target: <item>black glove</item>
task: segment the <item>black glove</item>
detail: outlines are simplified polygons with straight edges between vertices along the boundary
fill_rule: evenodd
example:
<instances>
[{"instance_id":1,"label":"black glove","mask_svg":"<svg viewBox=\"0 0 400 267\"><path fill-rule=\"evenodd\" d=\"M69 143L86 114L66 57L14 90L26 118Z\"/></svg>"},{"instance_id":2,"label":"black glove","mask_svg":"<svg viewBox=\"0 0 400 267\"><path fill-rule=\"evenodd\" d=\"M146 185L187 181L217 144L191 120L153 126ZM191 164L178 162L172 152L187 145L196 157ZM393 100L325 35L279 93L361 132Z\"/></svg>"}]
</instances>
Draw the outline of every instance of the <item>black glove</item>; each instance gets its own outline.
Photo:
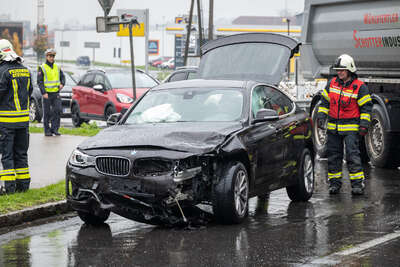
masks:
<instances>
[{"instance_id":1,"label":"black glove","mask_svg":"<svg viewBox=\"0 0 400 267\"><path fill-rule=\"evenodd\" d=\"M361 126L359 128L359 133L361 136L365 136L368 132L368 128Z\"/></svg>"},{"instance_id":2,"label":"black glove","mask_svg":"<svg viewBox=\"0 0 400 267\"><path fill-rule=\"evenodd\" d=\"M323 130L327 129L326 128L325 124L325 120L323 119L317 119L317 127Z\"/></svg>"}]
</instances>

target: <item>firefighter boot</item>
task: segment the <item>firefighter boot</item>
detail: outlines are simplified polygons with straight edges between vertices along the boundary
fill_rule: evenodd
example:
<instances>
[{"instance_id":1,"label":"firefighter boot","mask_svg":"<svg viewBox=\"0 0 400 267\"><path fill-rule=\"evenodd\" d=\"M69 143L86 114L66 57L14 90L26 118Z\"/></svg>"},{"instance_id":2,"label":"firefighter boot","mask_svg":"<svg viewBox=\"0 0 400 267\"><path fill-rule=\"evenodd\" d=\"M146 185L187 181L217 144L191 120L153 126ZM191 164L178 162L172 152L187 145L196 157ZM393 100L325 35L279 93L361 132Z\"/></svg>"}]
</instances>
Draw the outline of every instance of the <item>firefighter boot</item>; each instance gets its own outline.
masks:
<instances>
[{"instance_id":1,"label":"firefighter boot","mask_svg":"<svg viewBox=\"0 0 400 267\"><path fill-rule=\"evenodd\" d=\"M364 189L365 187L363 179L358 179L356 180L352 180L351 182L352 190L352 194L355 195L363 195L364 193Z\"/></svg>"},{"instance_id":2,"label":"firefighter boot","mask_svg":"<svg viewBox=\"0 0 400 267\"><path fill-rule=\"evenodd\" d=\"M341 181L337 179L330 179L329 184L329 194L338 194L340 192L341 186Z\"/></svg>"},{"instance_id":3,"label":"firefighter boot","mask_svg":"<svg viewBox=\"0 0 400 267\"><path fill-rule=\"evenodd\" d=\"M16 182L14 181L4 181L4 185L5 193L7 194L11 194L15 193L16 189Z\"/></svg>"}]
</instances>

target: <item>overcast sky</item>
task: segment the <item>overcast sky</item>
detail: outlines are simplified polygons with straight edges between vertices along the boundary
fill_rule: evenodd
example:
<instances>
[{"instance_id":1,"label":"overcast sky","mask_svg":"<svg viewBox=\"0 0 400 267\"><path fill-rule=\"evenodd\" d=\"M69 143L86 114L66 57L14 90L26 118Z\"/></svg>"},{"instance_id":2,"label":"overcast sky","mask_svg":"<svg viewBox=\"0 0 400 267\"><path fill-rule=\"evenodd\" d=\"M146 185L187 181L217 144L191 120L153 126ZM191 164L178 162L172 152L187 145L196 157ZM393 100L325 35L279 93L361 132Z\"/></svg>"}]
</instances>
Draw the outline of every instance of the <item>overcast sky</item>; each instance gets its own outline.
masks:
<instances>
[{"instance_id":1,"label":"overcast sky","mask_svg":"<svg viewBox=\"0 0 400 267\"><path fill-rule=\"evenodd\" d=\"M251 16L274 16L281 15L283 11L286 7L290 14L296 14L302 12L304 8L304 0L214 0L214 16L215 20L224 18L229 19L244 15ZM97 0L44 0L45 6L45 24L50 24L49 26L63 27L64 23L75 24L77 23L86 25L95 24L95 17L104 15L102 8ZM115 0L114 4L109 15L116 15L117 9L149 9L151 25L172 22L175 16L184 14L188 14L191 0ZM30 20L33 26L37 23L37 0L0 0L0 15L10 13L12 20ZM209 0L202 0L204 15L208 14L208 10Z\"/></svg>"}]
</instances>

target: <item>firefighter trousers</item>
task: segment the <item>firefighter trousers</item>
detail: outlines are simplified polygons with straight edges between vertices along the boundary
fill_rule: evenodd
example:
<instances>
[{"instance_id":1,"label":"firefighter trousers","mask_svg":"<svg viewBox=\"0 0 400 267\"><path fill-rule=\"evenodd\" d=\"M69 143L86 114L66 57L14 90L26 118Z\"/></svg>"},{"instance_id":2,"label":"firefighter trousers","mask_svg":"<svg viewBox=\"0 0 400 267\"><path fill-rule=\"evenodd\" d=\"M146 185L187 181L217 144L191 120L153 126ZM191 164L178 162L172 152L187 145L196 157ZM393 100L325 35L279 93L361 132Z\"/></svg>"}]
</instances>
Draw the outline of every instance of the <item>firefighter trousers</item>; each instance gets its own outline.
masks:
<instances>
[{"instance_id":1,"label":"firefighter trousers","mask_svg":"<svg viewBox=\"0 0 400 267\"><path fill-rule=\"evenodd\" d=\"M1 161L3 168L0 172L0 182L4 186L6 193L13 193L16 191L25 191L29 189L30 181L30 177L28 165L28 158L27 153L29 145L29 127L17 128L0 127L3 148Z\"/></svg>"},{"instance_id":2,"label":"firefighter trousers","mask_svg":"<svg viewBox=\"0 0 400 267\"><path fill-rule=\"evenodd\" d=\"M330 184L335 184L341 187L342 170L342 166L344 146L345 144L346 156L346 161L349 173L349 177L351 182L352 187L364 187L364 173L362 168L362 164L361 160L359 143L360 141L360 137L358 133L347 133L344 135L339 134L335 132L328 131L327 142L328 166L328 179Z\"/></svg>"},{"instance_id":3,"label":"firefighter trousers","mask_svg":"<svg viewBox=\"0 0 400 267\"><path fill-rule=\"evenodd\" d=\"M45 134L57 133L60 126L60 122L62 110L62 102L59 93L48 93L48 97L47 99L43 98L43 124L44 126Z\"/></svg>"}]
</instances>

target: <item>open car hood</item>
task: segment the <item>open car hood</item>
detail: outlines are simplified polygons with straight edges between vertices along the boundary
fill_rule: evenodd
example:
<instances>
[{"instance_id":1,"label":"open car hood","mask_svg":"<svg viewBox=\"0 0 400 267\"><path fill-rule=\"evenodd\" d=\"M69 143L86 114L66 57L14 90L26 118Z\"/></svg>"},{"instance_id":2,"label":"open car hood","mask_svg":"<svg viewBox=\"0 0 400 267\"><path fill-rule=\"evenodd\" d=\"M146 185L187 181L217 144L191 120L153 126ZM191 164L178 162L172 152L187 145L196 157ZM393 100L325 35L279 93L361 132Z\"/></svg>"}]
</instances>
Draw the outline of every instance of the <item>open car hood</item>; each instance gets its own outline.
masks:
<instances>
[{"instance_id":1,"label":"open car hood","mask_svg":"<svg viewBox=\"0 0 400 267\"><path fill-rule=\"evenodd\" d=\"M241 122L229 122L223 123L219 122L201 123L187 123L164 123L152 124L130 125L119 125L105 129L95 136L88 139L79 145L79 149L94 149L120 147L158 147L163 149L194 153L205 153L210 152L223 142L228 135L243 128Z\"/></svg>"},{"instance_id":2,"label":"open car hood","mask_svg":"<svg viewBox=\"0 0 400 267\"><path fill-rule=\"evenodd\" d=\"M269 33L246 33L229 36L211 41L201 47L201 54L202 56L198 73L200 78L205 79L252 80L266 83L274 85L278 85L282 78L290 58L298 52L300 43L294 39L284 35Z\"/></svg>"}]
</instances>

